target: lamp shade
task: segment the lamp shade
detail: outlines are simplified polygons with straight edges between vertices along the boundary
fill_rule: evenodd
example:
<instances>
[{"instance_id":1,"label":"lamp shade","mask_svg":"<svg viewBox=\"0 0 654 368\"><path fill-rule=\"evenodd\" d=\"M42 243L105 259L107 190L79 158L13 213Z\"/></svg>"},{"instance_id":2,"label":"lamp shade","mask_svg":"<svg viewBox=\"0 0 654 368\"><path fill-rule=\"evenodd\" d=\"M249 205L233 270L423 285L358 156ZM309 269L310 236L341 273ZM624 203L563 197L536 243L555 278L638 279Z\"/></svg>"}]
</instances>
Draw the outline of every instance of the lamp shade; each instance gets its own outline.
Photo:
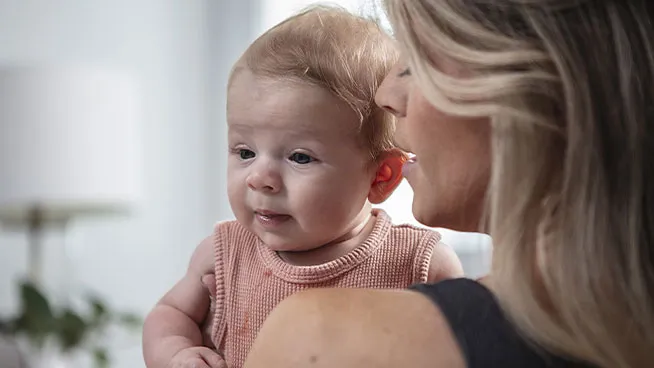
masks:
<instances>
[{"instance_id":1,"label":"lamp shade","mask_svg":"<svg viewBox=\"0 0 654 368\"><path fill-rule=\"evenodd\" d=\"M134 82L128 75L113 71L85 67L76 68L0 67L0 221L23 221L34 208L38 208L45 219L66 219L74 215L122 212L130 209L140 195L140 152L139 131L140 115L137 89Z\"/></svg>"}]
</instances>

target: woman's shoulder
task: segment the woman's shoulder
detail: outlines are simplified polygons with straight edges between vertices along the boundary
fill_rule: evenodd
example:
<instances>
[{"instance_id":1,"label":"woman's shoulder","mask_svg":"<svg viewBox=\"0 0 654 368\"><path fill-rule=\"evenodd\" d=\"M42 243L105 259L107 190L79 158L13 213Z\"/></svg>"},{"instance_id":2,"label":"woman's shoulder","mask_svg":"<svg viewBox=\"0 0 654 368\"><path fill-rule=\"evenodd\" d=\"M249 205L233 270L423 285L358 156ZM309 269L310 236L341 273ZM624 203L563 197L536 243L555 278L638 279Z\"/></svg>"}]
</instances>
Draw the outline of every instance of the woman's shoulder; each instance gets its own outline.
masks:
<instances>
[{"instance_id":1,"label":"woman's shoulder","mask_svg":"<svg viewBox=\"0 0 654 368\"><path fill-rule=\"evenodd\" d=\"M271 314L264 324L250 352L246 368L275 367L336 366L345 368L366 366L383 367L405 366L438 368L477 367L589 367L551 355L524 339L505 316L493 294L483 283L463 278L443 281L435 284L416 285L410 290L328 289L314 289L295 294L281 303Z\"/></svg>"},{"instance_id":2,"label":"woman's shoulder","mask_svg":"<svg viewBox=\"0 0 654 368\"><path fill-rule=\"evenodd\" d=\"M441 317L445 319L453 332L468 367L515 367L550 368L565 367L590 368L592 365L573 359L555 356L526 337L516 327L505 314L492 291L486 286L492 284L490 278L478 281L462 278L448 280L434 284L414 285L412 289L421 293L433 302L438 308Z\"/></svg>"},{"instance_id":3,"label":"woman's shoulder","mask_svg":"<svg viewBox=\"0 0 654 368\"><path fill-rule=\"evenodd\" d=\"M245 366L249 368L264 367L277 367L334 366L346 368L367 366L382 367L410 366L415 367L465 367L466 363L446 318L432 302L418 292L402 290L336 289L313 289L293 295L281 303L270 315L262 327L251 351Z\"/></svg>"}]
</instances>

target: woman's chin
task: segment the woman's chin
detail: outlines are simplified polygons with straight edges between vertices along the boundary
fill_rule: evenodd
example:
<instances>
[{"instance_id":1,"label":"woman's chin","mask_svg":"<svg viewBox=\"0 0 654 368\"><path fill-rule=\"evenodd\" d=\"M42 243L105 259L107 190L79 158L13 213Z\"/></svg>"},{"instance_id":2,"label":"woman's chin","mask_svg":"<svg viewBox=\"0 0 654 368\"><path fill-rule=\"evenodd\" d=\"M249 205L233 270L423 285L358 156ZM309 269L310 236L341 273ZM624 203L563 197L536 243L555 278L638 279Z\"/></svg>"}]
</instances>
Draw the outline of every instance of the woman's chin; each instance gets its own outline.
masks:
<instances>
[{"instance_id":1,"label":"woman's chin","mask_svg":"<svg viewBox=\"0 0 654 368\"><path fill-rule=\"evenodd\" d=\"M416 197L414 197L412 208L413 217L421 224L431 227L437 227L434 214L427 208L424 206L430 202L425 201L421 201Z\"/></svg>"}]
</instances>

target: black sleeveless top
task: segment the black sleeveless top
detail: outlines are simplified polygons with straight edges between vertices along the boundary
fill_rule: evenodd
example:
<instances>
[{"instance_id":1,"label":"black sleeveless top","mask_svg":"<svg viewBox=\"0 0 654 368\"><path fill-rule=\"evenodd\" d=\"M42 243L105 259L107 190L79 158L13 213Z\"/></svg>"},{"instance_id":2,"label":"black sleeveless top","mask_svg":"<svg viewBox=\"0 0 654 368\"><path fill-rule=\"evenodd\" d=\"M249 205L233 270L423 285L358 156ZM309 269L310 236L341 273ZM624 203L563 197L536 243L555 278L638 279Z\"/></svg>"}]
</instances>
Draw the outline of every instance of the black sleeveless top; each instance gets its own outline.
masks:
<instances>
[{"instance_id":1,"label":"black sleeveless top","mask_svg":"<svg viewBox=\"0 0 654 368\"><path fill-rule=\"evenodd\" d=\"M511 368L515 367L552 368L574 367L579 368L590 368L591 366L575 362L551 355L526 342L517 332L505 317L492 293L486 287L475 281L462 278L444 281L434 284L413 285L410 289L423 293L437 305L444 316L448 321L463 354L468 368Z\"/></svg>"}]
</instances>

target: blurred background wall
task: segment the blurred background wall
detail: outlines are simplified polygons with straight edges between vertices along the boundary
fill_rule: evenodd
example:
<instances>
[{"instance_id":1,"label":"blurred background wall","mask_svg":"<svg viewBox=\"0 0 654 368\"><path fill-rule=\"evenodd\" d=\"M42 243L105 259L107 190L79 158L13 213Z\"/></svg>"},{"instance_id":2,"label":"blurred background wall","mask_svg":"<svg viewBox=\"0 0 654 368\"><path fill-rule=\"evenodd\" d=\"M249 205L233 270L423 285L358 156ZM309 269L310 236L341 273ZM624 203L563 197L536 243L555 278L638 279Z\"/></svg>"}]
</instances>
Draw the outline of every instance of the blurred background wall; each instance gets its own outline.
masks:
<instances>
[{"instance_id":1,"label":"blurred background wall","mask_svg":"<svg viewBox=\"0 0 654 368\"><path fill-rule=\"evenodd\" d=\"M123 69L135 76L140 86L143 112L141 149L143 153L143 196L130 215L108 219L76 218L70 224L65 239L55 234L46 237L44 269L46 284L54 290L63 288L73 294L92 289L107 299L112 306L129 309L144 315L155 302L183 273L190 255L197 243L211 231L212 223L233 218L226 197L224 178L226 156L224 106L226 81L231 65L252 40L264 30L312 1L247 0L0 0L0 65L28 64L32 65L87 64ZM10 314L17 308L16 281L25 274L27 265L26 236L24 232L0 228L0 314ZM445 231L445 239L461 256L468 275L475 277L487 271L489 242L485 236ZM119 368L143 367L139 337L117 338L112 344L113 366ZM404 184L384 206L398 222L414 222L410 212L411 190ZM63 271L55 254L48 254L64 240L74 267ZM365 0L335 1L354 10L367 11Z\"/></svg>"}]
</instances>

